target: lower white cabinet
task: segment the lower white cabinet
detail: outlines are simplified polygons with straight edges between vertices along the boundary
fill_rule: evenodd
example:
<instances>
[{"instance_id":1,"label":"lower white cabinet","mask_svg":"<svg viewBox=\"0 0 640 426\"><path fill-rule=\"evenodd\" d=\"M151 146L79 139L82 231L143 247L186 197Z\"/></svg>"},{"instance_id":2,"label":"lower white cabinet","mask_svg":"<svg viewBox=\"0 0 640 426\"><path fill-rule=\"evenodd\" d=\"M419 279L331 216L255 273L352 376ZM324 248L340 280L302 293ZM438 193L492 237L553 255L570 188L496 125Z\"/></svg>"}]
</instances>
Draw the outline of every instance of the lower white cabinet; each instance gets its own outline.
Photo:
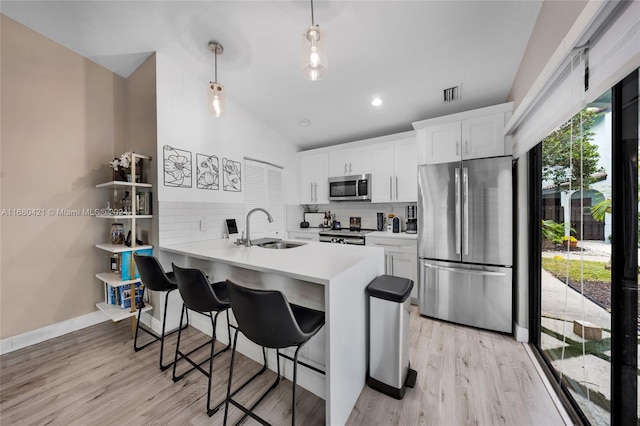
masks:
<instances>
[{"instance_id":1,"label":"lower white cabinet","mask_svg":"<svg viewBox=\"0 0 640 426\"><path fill-rule=\"evenodd\" d=\"M411 294L412 303L416 304L418 297L418 273L417 250L417 239L414 235L410 236L403 233L385 236L384 232L369 233L365 238L367 246L374 246L383 247L385 251L385 262L386 274L411 279L414 283Z\"/></svg>"}]
</instances>

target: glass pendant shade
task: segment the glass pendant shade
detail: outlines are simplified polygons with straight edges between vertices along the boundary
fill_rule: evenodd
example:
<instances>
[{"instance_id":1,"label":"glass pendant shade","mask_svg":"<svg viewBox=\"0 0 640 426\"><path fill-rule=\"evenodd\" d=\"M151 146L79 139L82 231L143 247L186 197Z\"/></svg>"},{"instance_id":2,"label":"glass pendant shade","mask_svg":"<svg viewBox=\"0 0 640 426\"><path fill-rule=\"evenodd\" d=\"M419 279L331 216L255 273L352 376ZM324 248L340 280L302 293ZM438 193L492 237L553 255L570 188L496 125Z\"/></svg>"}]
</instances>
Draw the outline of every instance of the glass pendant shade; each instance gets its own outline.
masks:
<instances>
[{"instance_id":1,"label":"glass pendant shade","mask_svg":"<svg viewBox=\"0 0 640 426\"><path fill-rule=\"evenodd\" d=\"M211 113L216 117L220 117L223 113L224 109L224 95L223 86L216 82L210 82L208 88L208 108Z\"/></svg>"},{"instance_id":2,"label":"glass pendant shade","mask_svg":"<svg viewBox=\"0 0 640 426\"><path fill-rule=\"evenodd\" d=\"M321 79L326 76L328 70L327 63L326 40L326 33L320 30L319 25L313 25L306 30L302 37L302 64L303 74L306 79L314 81Z\"/></svg>"}]
</instances>

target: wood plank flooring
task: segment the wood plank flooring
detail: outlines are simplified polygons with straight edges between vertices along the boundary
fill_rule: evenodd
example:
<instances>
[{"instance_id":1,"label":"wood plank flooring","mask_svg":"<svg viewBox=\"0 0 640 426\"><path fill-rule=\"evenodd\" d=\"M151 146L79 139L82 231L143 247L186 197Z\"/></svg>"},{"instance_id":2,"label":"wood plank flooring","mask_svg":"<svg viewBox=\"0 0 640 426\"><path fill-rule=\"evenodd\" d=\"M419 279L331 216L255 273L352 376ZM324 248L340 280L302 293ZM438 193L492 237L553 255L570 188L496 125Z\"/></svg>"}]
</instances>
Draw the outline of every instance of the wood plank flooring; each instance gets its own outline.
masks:
<instances>
[{"instance_id":1,"label":"wood plank flooring","mask_svg":"<svg viewBox=\"0 0 640 426\"><path fill-rule=\"evenodd\" d=\"M194 371L178 383L173 383L170 370L161 373L157 367L159 343L137 352L133 351L128 320L117 324L107 322L5 355L0 357L0 424L53 425L139 425L160 424L219 425L223 423L223 409L210 418L206 413L206 377ZM411 320L410 365L419 372L416 387L407 391L403 400L398 401L365 387L348 421L348 425L557 425L564 424L523 346L511 337L419 317L414 306ZM291 382L283 381L255 411L274 425L291 424ZM303 426L325 424L324 401L303 389L297 388L296 423ZM230 351L215 358L212 403L220 402L226 391ZM275 378L275 373L267 372L241 393L240 400L244 403L254 401ZM239 383L259 369L259 365L246 357L238 356L233 383ZM195 347L207 337L192 327L183 333L185 347ZM175 335L168 338L164 353L169 361L175 348ZM230 423L235 423L242 415L239 410L230 408ZM204 360L207 348L197 353ZM246 425L257 424L247 420Z\"/></svg>"}]
</instances>

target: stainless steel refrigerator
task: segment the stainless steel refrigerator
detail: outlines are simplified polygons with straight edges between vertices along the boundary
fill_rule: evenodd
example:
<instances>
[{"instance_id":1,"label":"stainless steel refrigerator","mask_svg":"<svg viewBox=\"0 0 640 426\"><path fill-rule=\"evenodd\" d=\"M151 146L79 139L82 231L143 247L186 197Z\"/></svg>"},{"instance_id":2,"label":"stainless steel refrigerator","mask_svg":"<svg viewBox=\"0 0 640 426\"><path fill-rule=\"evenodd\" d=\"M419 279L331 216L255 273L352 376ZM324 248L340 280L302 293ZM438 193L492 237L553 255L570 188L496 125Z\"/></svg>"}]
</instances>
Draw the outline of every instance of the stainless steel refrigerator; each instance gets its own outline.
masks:
<instances>
[{"instance_id":1,"label":"stainless steel refrigerator","mask_svg":"<svg viewBox=\"0 0 640 426\"><path fill-rule=\"evenodd\" d=\"M419 166L418 224L419 288L419 309L421 314L457 323L503 332L512 332L512 157L508 156L431 165Z\"/></svg>"}]
</instances>

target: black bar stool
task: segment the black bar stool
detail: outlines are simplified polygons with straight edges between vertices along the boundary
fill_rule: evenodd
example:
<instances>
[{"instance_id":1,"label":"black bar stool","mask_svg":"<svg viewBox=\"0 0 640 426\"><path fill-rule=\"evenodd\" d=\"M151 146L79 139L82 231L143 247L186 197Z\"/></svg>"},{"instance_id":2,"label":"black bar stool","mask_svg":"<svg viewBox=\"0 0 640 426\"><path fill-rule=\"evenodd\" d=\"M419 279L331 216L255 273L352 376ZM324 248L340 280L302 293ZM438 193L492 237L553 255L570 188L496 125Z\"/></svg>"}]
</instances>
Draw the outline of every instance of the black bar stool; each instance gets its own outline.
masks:
<instances>
[{"instance_id":1,"label":"black bar stool","mask_svg":"<svg viewBox=\"0 0 640 426\"><path fill-rule=\"evenodd\" d=\"M280 381L280 356L293 361L292 414L292 425L295 425L295 400L297 377L297 365L300 364L323 374L323 371L297 360L300 348L320 330L325 322L325 313L311 309L288 303L283 293L275 290L262 290L246 288L227 280L230 303L238 325L234 338L225 408L224 424L226 425L229 403L242 410L245 414L239 423L249 416L264 425L269 425L266 421L252 412L255 408ZM277 359L277 376L275 381L257 401L248 409L232 398L239 390L231 393L233 366L236 350L238 331L242 332L248 339L264 348L276 349ZM280 349L296 346L294 358L280 352Z\"/></svg>"},{"instance_id":2,"label":"black bar stool","mask_svg":"<svg viewBox=\"0 0 640 426\"><path fill-rule=\"evenodd\" d=\"M209 317L212 325L212 337L196 348L186 353L180 352L181 327L179 330L173 368L173 381L176 382L180 380L193 370L198 370L208 378L207 407L207 412L210 417L218 411L224 401L211 409L211 388L213 368L213 359L218 355L228 350L231 344L231 333L230 329L228 291L226 281L211 284L204 273L198 269L182 268L172 264L173 269L177 282L177 287L184 302L180 322L182 326L183 316L190 310ZM229 344L218 352L214 351L216 336L216 327L218 315L222 312L226 312ZM209 344L211 345L209 357L200 363L193 361L190 357L193 353ZM180 375L176 375L177 362L182 359L186 361L193 367ZM202 368L202 364L209 363L208 371Z\"/></svg>"},{"instance_id":3,"label":"black bar stool","mask_svg":"<svg viewBox=\"0 0 640 426\"><path fill-rule=\"evenodd\" d=\"M147 290L166 293L165 297L164 312L162 320L162 330L159 336L152 330L147 328L140 321L142 310L138 310L136 329L134 339L134 351L138 351L160 340L160 358L159 362L160 370L163 371L172 366L173 362L167 364L163 364L163 353L165 337L179 331L179 328L166 334L166 322L169 294L178 288L172 271L166 274L156 257L145 255L139 255L134 252L134 259L143 284L141 299L144 297L144 292ZM154 339L138 347L138 334L140 330L150 335ZM187 317L187 323L185 327L189 326Z\"/></svg>"}]
</instances>

